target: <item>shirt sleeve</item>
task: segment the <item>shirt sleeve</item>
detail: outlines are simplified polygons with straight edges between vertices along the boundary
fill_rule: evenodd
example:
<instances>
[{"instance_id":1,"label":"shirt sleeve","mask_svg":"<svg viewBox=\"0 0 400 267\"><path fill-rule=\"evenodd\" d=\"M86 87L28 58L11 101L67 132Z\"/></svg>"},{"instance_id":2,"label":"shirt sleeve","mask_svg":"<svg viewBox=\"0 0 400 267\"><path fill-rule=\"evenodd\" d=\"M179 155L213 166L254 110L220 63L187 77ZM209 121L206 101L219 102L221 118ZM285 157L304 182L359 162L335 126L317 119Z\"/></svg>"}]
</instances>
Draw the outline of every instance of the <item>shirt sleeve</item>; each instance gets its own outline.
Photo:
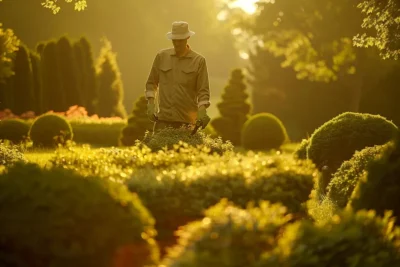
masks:
<instances>
[{"instance_id":1,"label":"shirt sleeve","mask_svg":"<svg viewBox=\"0 0 400 267\"><path fill-rule=\"evenodd\" d=\"M159 79L158 66L159 58L159 54L157 54L154 60L145 86L145 96L147 101L150 98L154 98L156 93L158 89Z\"/></svg>"},{"instance_id":2,"label":"shirt sleeve","mask_svg":"<svg viewBox=\"0 0 400 267\"><path fill-rule=\"evenodd\" d=\"M198 107L204 105L207 109L210 105L210 95L209 82L208 71L206 62L205 58L203 58L200 63L199 69L199 73L197 81L197 88L198 96L197 94L198 103Z\"/></svg>"}]
</instances>

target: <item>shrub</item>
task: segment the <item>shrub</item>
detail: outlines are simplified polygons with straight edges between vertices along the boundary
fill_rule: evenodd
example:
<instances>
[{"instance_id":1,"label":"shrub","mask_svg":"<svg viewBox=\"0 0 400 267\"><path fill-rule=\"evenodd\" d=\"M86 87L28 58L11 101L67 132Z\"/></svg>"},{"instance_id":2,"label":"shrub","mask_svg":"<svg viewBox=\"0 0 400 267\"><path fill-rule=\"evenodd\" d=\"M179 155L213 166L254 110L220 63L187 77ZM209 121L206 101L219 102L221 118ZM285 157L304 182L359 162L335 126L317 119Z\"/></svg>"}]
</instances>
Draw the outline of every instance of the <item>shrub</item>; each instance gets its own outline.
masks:
<instances>
[{"instance_id":1,"label":"shrub","mask_svg":"<svg viewBox=\"0 0 400 267\"><path fill-rule=\"evenodd\" d=\"M283 124L277 117L272 114L266 113L260 113L250 117L243 126L241 136L242 140L241 142L242 146L246 149L253 150L264 150L279 149L281 145L288 141L288 136L285 128Z\"/></svg>"},{"instance_id":2,"label":"shrub","mask_svg":"<svg viewBox=\"0 0 400 267\"><path fill-rule=\"evenodd\" d=\"M399 239L399 228L393 228L393 222L394 218L387 214L383 217L377 217L374 211L367 211L363 210L356 213L347 211L335 216L325 224L317 225L307 220L299 221L287 226L275 250L265 252L260 263L256 266L271 267L281 266L290 267L350 266L354 267L400 266Z\"/></svg>"},{"instance_id":3,"label":"shrub","mask_svg":"<svg viewBox=\"0 0 400 267\"><path fill-rule=\"evenodd\" d=\"M223 142L221 138L215 139L206 134L201 130L192 135L190 129L183 127L177 129L173 128L167 127L153 134L149 132L146 133L143 143L154 151L165 149L171 149L180 142L183 142L195 147L204 145L210 149L210 153L216 153L221 154L227 151L233 151L233 145L228 141Z\"/></svg>"},{"instance_id":4,"label":"shrub","mask_svg":"<svg viewBox=\"0 0 400 267\"><path fill-rule=\"evenodd\" d=\"M385 210L391 210L397 219L397 223L400 224L400 210L399 206L400 200L400 148L398 144L399 140L390 141L390 142L375 159L371 161L366 171L360 179L349 201L349 206L356 210L365 209L375 209L379 214L383 214Z\"/></svg>"},{"instance_id":5,"label":"shrub","mask_svg":"<svg viewBox=\"0 0 400 267\"><path fill-rule=\"evenodd\" d=\"M20 143L26 140L28 137L29 130L30 126L24 121L20 119L7 119L5 120L0 120L0 139L3 140L8 140L16 144Z\"/></svg>"},{"instance_id":6,"label":"shrub","mask_svg":"<svg viewBox=\"0 0 400 267\"><path fill-rule=\"evenodd\" d=\"M0 142L0 165L8 166L12 165L17 162L23 161L27 161L23 153L20 148L20 147L14 145L10 145L3 142Z\"/></svg>"},{"instance_id":7,"label":"shrub","mask_svg":"<svg viewBox=\"0 0 400 267\"><path fill-rule=\"evenodd\" d=\"M29 132L29 136L32 141L34 146L45 147L53 147L59 144L64 144L68 141L72 140L73 136L73 132L70 123L63 117L59 115L48 113L50 114L44 114L36 118L32 124Z\"/></svg>"},{"instance_id":8,"label":"shrub","mask_svg":"<svg viewBox=\"0 0 400 267\"><path fill-rule=\"evenodd\" d=\"M223 199L219 203L205 211L205 218L201 220L193 222L183 227L178 231L179 239L178 244L170 249L167 255L163 261L163 266L170 267L196 266L199 267L234 267L253 266L258 260L263 251L273 248L276 244L276 240L280 231L285 225L289 223L291 216L286 213L286 208L279 204L271 204L267 202L261 202L258 208L250 206L245 209L241 209Z\"/></svg>"},{"instance_id":9,"label":"shrub","mask_svg":"<svg viewBox=\"0 0 400 267\"><path fill-rule=\"evenodd\" d=\"M19 164L0 175L0 187L4 189L0 197L0 213L3 217L0 221L0 246L2 251L0 261L9 266L30 266L34 267L49 266L120 266L110 264L128 257L134 258L129 266L141 266L145 263L154 263L157 259L158 251L153 239L155 233L153 228L154 220L141 203L137 196L128 192L123 185L111 182L94 176L84 178L71 171L59 169L41 169L38 165L28 164Z\"/></svg>"},{"instance_id":10,"label":"shrub","mask_svg":"<svg viewBox=\"0 0 400 267\"><path fill-rule=\"evenodd\" d=\"M371 147L375 145L381 145L389 141L398 131L397 126L380 115L375 115L350 112L346 112L337 116L324 124L314 131L311 137L308 149L308 158L312 160L320 170L326 165L329 169L330 173L334 173L344 161L349 160L357 150L361 150L367 147Z\"/></svg>"},{"instance_id":11,"label":"shrub","mask_svg":"<svg viewBox=\"0 0 400 267\"><path fill-rule=\"evenodd\" d=\"M294 153L294 156L298 157L300 159L307 159L307 149L310 142L310 140L308 139L303 139L297 148Z\"/></svg>"},{"instance_id":12,"label":"shrub","mask_svg":"<svg viewBox=\"0 0 400 267\"><path fill-rule=\"evenodd\" d=\"M360 178L370 162L379 154L385 145L379 145L372 147L368 147L360 151L357 151L350 160L344 162L340 167L333 175L331 180L327 188L327 197L331 199L339 208L344 208L346 205L359 179Z\"/></svg>"}]
</instances>

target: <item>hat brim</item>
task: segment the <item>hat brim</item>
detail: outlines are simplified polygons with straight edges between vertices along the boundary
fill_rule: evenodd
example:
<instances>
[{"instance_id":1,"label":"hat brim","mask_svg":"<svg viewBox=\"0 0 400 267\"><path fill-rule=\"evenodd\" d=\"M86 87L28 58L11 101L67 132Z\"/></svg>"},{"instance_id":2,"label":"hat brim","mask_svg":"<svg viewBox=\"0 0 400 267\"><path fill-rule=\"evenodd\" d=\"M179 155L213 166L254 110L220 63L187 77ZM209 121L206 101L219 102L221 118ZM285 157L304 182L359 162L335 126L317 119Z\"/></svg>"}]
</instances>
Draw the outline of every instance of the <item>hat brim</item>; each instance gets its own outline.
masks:
<instances>
[{"instance_id":1,"label":"hat brim","mask_svg":"<svg viewBox=\"0 0 400 267\"><path fill-rule=\"evenodd\" d=\"M190 31L188 33L182 34L172 34L172 32L169 32L166 34L167 38L171 40L176 39L185 39L196 34L194 33L196 32Z\"/></svg>"}]
</instances>

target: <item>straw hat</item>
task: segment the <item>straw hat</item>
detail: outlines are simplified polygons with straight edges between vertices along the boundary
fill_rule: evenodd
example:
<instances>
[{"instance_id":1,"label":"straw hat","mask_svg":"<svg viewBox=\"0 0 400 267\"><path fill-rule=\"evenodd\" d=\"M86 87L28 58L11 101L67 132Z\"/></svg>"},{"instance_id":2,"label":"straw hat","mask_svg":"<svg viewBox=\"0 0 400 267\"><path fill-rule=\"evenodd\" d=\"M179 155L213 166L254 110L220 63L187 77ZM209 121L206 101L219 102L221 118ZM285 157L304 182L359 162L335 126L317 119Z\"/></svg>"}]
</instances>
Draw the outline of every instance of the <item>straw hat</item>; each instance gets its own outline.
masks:
<instances>
[{"instance_id":1,"label":"straw hat","mask_svg":"<svg viewBox=\"0 0 400 267\"><path fill-rule=\"evenodd\" d=\"M189 26L187 22L181 21L176 21L172 23L172 31L167 33L167 38L171 40L174 39L186 39L186 38L195 34L195 32L189 30Z\"/></svg>"}]
</instances>

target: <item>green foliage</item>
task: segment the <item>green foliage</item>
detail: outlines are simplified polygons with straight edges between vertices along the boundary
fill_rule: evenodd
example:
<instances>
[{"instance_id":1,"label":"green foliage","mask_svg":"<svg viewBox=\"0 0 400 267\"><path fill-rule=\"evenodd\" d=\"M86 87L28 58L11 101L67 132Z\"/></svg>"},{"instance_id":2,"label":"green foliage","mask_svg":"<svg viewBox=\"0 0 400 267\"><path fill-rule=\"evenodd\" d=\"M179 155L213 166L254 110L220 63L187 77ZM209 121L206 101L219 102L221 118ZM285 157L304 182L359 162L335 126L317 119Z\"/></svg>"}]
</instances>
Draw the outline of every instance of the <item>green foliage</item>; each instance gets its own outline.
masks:
<instances>
[{"instance_id":1,"label":"green foliage","mask_svg":"<svg viewBox=\"0 0 400 267\"><path fill-rule=\"evenodd\" d=\"M331 199L339 208L344 208L346 205L354 189L360 178L366 170L368 165L381 151L386 145L379 145L372 147L368 147L362 150L355 153L350 160L345 161L340 167L332 176L331 180L327 188L327 197Z\"/></svg>"},{"instance_id":2,"label":"green foliage","mask_svg":"<svg viewBox=\"0 0 400 267\"><path fill-rule=\"evenodd\" d=\"M80 87L78 74L77 73L77 63L76 59L71 43L70 39L66 36L62 36L57 42L57 59L59 66L58 70L63 89L65 93L65 103L67 107L74 106L74 105L83 106L83 102L81 94L83 88Z\"/></svg>"},{"instance_id":3,"label":"green foliage","mask_svg":"<svg viewBox=\"0 0 400 267\"><path fill-rule=\"evenodd\" d=\"M173 147L181 142L183 142L195 147L203 145L209 149L210 153L217 153L221 154L227 151L233 151L233 145L228 141L223 142L222 138L212 138L204 133L203 131L199 131L192 135L190 129L183 127L177 129L172 127L168 127L154 133L146 132L143 143L154 151L165 149L172 149Z\"/></svg>"},{"instance_id":4,"label":"green foliage","mask_svg":"<svg viewBox=\"0 0 400 267\"><path fill-rule=\"evenodd\" d=\"M57 2L57 0L42 0L45 2L41 2L42 6L49 9L54 13L52 14L56 14L61 10L61 6ZM65 0L66 3L74 3L74 10L79 11L84 11L87 6L86 0Z\"/></svg>"},{"instance_id":5,"label":"green foliage","mask_svg":"<svg viewBox=\"0 0 400 267\"><path fill-rule=\"evenodd\" d=\"M211 124L219 136L221 136L223 140L229 140L234 145L240 145L241 139L241 131L243 124L247 121L251 108L251 107L247 100L249 96L246 90L246 86L244 83L244 77L242 69L234 69L231 73L231 77L228 84L224 89L221 102L217 103L217 107L221 116L211 121Z\"/></svg>"},{"instance_id":6,"label":"green foliage","mask_svg":"<svg viewBox=\"0 0 400 267\"><path fill-rule=\"evenodd\" d=\"M120 134L123 128L127 126L125 121L109 122L84 121L80 120L69 120L73 131L73 141L79 144L88 144L95 147L105 147L118 146L119 142Z\"/></svg>"},{"instance_id":7,"label":"green foliage","mask_svg":"<svg viewBox=\"0 0 400 267\"><path fill-rule=\"evenodd\" d=\"M12 90L13 94L13 106L12 110L14 114L19 115L25 112L35 110L35 101L32 66L29 54L29 49L25 45L21 44L18 48L18 50L15 57L14 68L13 83L12 81L13 86Z\"/></svg>"},{"instance_id":8,"label":"green foliage","mask_svg":"<svg viewBox=\"0 0 400 267\"><path fill-rule=\"evenodd\" d=\"M1 248L0 260L4 265L23 266L28 265L33 267L46 266L116 266L114 262L118 259L121 252L135 259L130 266L137 267L156 262L158 255L158 251L154 241L154 220L137 196L128 192L125 186L105 180L95 176L83 178L74 172L57 168L49 169L41 169L38 165L30 164L19 164L0 175L0 185L4 190L0 197L0 213L4 216L0 222Z\"/></svg>"},{"instance_id":9,"label":"green foliage","mask_svg":"<svg viewBox=\"0 0 400 267\"><path fill-rule=\"evenodd\" d=\"M310 140L308 139L303 139L297 148L294 153L294 156L298 157L300 159L307 159L307 149L310 142Z\"/></svg>"},{"instance_id":10,"label":"green foliage","mask_svg":"<svg viewBox=\"0 0 400 267\"><path fill-rule=\"evenodd\" d=\"M321 225L317 225L307 220L299 221L287 226L275 249L271 251L267 251L264 255L258 266L269 267L283 266L290 267L348 266L357 267L383 267L396 266L400 264L399 242L400 240L400 229L392 227L394 219L389 213L382 217L376 216L375 211L367 211L363 210L356 213L346 211L338 215L333 216L327 223Z\"/></svg>"},{"instance_id":11,"label":"green foliage","mask_svg":"<svg viewBox=\"0 0 400 267\"><path fill-rule=\"evenodd\" d=\"M7 167L12 165L18 162L25 161L26 161L26 159L20 147L15 145L11 145L6 143L2 141L0 141L0 165L7 166Z\"/></svg>"},{"instance_id":12,"label":"green foliage","mask_svg":"<svg viewBox=\"0 0 400 267\"><path fill-rule=\"evenodd\" d=\"M0 24L0 82L9 77L13 75L14 73L12 69L13 54L17 51L20 44L19 39L15 35L13 29L3 29L1 22Z\"/></svg>"},{"instance_id":13,"label":"green foliage","mask_svg":"<svg viewBox=\"0 0 400 267\"><path fill-rule=\"evenodd\" d=\"M104 38L103 41L103 47L101 48L100 55L97 60L96 67L96 71L99 87L99 92L96 104L97 114L100 117L112 117L117 116L122 118L126 118L126 111L122 103L124 95L123 86L119 69L116 58L116 54L112 50L111 42Z\"/></svg>"},{"instance_id":14,"label":"green foliage","mask_svg":"<svg viewBox=\"0 0 400 267\"><path fill-rule=\"evenodd\" d=\"M33 93L35 97L35 102L32 111L34 111L36 115L42 114L43 110L42 111L43 106L42 99L42 79L40 66L40 62L41 60L39 54L33 51L30 51L29 54L30 59L32 68L33 84Z\"/></svg>"},{"instance_id":15,"label":"green foliage","mask_svg":"<svg viewBox=\"0 0 400 267\"><path fill-rule=\"evenodd\" d=\"M223 199L218 203L205 211L205 218L201 220L186 225L178 231L179 240L177 245L169 250L168 254L163 261L163 266L170 267L182 267L186 266L209 267L234 267L253 266L259 259L262 252L274 248L277 242L277 237L281 229L289 223L291 216L286 213L286 208L279 204L271 204L265 201L261 202L258 208L250 205L245 209L241 209Z\"/></svg>"},{"instance_id":16,"label":"green foliage","mask_svg":"<svg viewBox=\"0 0 400 267\"><path fill-rule=\"evenodd\" d=\"M400 24L400 3L395 0L365 0L360 2L358 6L365 17L361 26L364 29L370 33L374 32L374 35L365 33L356 35L353 39L355 45L361 47L368 47L373 46L378 48L380 56L385 59L392 58L396 60L400 59L400 40L399 36Z\"/></svg>"},{"instance_id":17,"label":"green foliage","mask_svg":"<svg viewBox=\"0 0 400 267\"><path fill-rule=\"evenodd\" d=\"M398 131L398 127L394 124L382 116L363 113L345 112L325 123L313 132L308 149L308 158L312 160L320 170L327 165L330 173L334 173L344 161L349 160L357 150L359 150L376 145L381 145L389 141ZM323 189L329 184L330 178L328 174L327 180L323 182Z\"/></svg>"},{"instance_id":18,"label":"green foliage","mask_svg":"<svg viewBox=\"0 0 400 267\"><path fill-rule=\"evenodd\" d=\"M57 58L57 45L55 41L49 41L45 46L43 50L42 58L41 62L42 80L42 98L43 104L42 111L46 112L51 110L57 112L63 112L69 108L66 104L66 93L63 89L61 81L60 72L60 67Z\"/></svg>"},{"instance_id":19,"label":"green foliage","mask_svg":"<svg viewBox=\"0 0 400 267\"><path fill-rule=\"evenodd\" d=\"M140 96L136 101L133 109L131 114L128 118L128 123L126 127L122 130L121 135L120 141L122 145L127 146L131 146L135 144L136 140L142 140L145 136L146 131L152 131L153 127L153 123L148 118L146 113L147 109L147 101L145 96Z\"/></svg>"},{"instance_id":20,"label":"green foliage","mask_svg":"<svg viewBox=\"0 0 400 267\"><path fill-rule=\"evenodd\" d=\"M29 137L33 143L34 146L39 147L55 147L61 144L65 144L73 138L73 132L70 123L62 116L50 113L46 113L36 118L32 124L29 131Z\"/></svg>"},{"instance_id":21,"label":"green foliage","mask_svg":"<svg viewBox=\"0 0 400 267\"><path fill-rule=\"evenodd\" d=\"M8 119L4 120L0 120L0 139L3 140L8 140L15 144L18 144L27 140L30 127L30 125L24 121L20 119Z\"/></svg>"},{"instance_id":22,"label":"green foliage","mask_svg":"<svg viewBox=\"0 0 400 267\"><path fill-rule=\"evenodd\" d=\"M284 126L281 121L277 117L272 114L266 113L259 113L250 117L243 126L241 136L242 140L241 142L242 146L246 149L255 150L264 150L279 149L279 147L289 140L286 130Z\"/></svg>"},{"instance_id":23,"label":"green foliage","mask_svg":"<svg viewBox=\"0 0 400 267\"><path fill-rule=\"evenodd\" d=\"M400 151L397 139L392 141L382 149L381 153L373 160L368 165L367 170L359 180L348 203L354 210L367 209L372 209L376 210L378 214L382 215L387 210L391 210L396 218L397 224L400 224L400 211L399 207L400 195L399 193L400 189L399 175L400 169Z\"/></svg>"}]
</instances>

